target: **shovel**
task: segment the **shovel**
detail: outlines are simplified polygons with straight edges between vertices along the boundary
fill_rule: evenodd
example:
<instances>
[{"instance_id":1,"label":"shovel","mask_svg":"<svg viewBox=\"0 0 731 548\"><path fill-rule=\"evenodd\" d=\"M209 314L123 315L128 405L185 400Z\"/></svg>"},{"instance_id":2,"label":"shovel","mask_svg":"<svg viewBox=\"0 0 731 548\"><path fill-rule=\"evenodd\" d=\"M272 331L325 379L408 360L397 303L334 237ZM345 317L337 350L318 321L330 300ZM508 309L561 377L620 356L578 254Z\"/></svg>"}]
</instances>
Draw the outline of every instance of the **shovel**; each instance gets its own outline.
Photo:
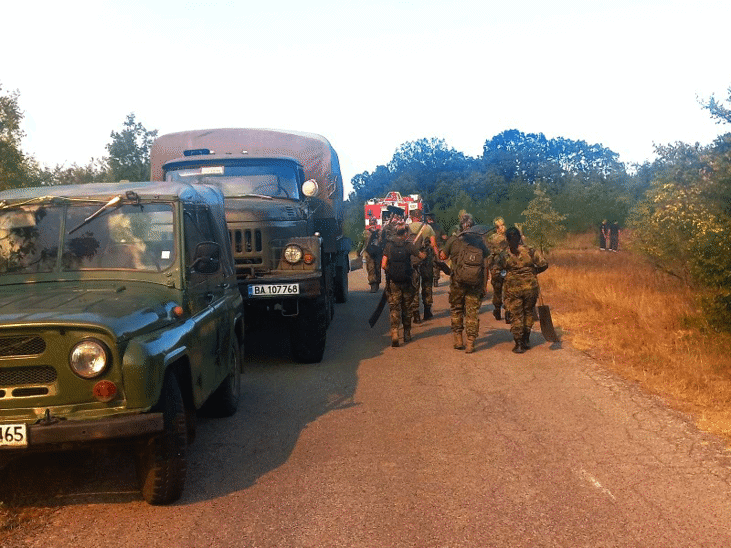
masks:
<instances>
[{"instance_id":1,"label":"shovel","mask_svg":"<svg viewBox=\"0 0 731 548\"><path fill-rule=\"evenodd\" d=\"M538 310L541 332L545 339L550 342L559 342L559 338L554 328L552 320L549 306L543 303L542 294L539 292L539 303Z\"/></svg>"}]
</instances>

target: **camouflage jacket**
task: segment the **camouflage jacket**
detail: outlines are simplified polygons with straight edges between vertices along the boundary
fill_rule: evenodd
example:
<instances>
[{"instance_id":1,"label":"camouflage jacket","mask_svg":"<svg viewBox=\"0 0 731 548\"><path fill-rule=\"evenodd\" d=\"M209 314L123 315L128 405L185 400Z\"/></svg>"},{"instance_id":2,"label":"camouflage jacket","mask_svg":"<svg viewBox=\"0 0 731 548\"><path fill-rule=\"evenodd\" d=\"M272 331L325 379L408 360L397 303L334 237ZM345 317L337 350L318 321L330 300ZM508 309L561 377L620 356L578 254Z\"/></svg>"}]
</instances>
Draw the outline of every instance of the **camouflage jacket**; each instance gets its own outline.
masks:
<instances>
[{"instance_id":1,"label":"camouflage jacket","mask_svg":"<svg viewBox=\"0 0 731 548\"><path fill-rule=\"evenodd\" d=\"M544 271L548 268L548 263L539 251L521 244L518 246L517 254L513 254L508 247L498 255L495 264L495 268L501 271L505 270L504 289L513 290L538 288L537 274Z\"/></svg>"},{"instance_id":2,"label":"camouflage jacket","mask_svg":"<svg viewBox=\"0 0 731 548\"><path fill-rule=\"evenodd\" d=\"M507 249L508 245L504 235L493 231L486 239L486 243L490 251L490 255L488 259L488 267L492 273L497 270L496 265L497 259L501 252Z\"/></svg>"}]
</instances>

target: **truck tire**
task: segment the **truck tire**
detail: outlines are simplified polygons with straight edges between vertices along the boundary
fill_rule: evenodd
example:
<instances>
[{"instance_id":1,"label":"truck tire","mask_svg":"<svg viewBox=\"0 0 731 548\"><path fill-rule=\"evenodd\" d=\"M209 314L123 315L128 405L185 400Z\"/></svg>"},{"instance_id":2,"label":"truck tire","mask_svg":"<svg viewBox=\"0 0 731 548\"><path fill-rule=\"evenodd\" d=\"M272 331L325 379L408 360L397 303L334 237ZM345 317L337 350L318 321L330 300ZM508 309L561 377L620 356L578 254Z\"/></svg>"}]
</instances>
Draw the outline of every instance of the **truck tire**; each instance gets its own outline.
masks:
<instances>
[{"instance_id":1,"label":"truck tire","mask_svg":"<svg viewBox=\"0 0 731 548\"><path fill-rule=\"evenodd\" d=\"M175 375L169 370L165 375L160 400L153 410L162 411L164 419L164 429L161 433L146 440L138 450L137 459L137 470L140 481L142 496L150 504L156 505L174 502L181 496L185 482L187 464L185 456L188 436L183 398Z\"/></svg>"},{"instance_id":2,"label":"truck tire","mask_svg":"<svg viewBox=\"0 0 731 548\"><path fill-rule=\"evenodd\" d=\"M328 312L327 303L324 296L313 300L304 300L300 301L299 315L295 318L291 328L290 338L291 342L291 350L294 360L301 363L319 363L323 357L326 341L326 334L328 322Z\"/></svg>"},{"instance_id":3,"label":"truck tire","mask_svg":"<svg viewBox=\"0 0 731 548\"><path fill-rule=\"evenodd\" d=\"M347 302L348 296L348 268L343 266L339 266L335 268L334 291L335 303L343 303Z\"/></svg>"},{"instance_id":4,"label":"truck tire","mask_svg":"<svg viewBox=\"0 0 731 548\"><path fill-rule=\"evenodd\" d=\"M223 381L213 394L209 397L202 410L204 414L214 417L225 417L232 416L237 411L239 402L241 386L241 347L237 338L234 337L229 346L229 363L233 363L232 369L229 374Z\"/></svg>"}]
</instances>

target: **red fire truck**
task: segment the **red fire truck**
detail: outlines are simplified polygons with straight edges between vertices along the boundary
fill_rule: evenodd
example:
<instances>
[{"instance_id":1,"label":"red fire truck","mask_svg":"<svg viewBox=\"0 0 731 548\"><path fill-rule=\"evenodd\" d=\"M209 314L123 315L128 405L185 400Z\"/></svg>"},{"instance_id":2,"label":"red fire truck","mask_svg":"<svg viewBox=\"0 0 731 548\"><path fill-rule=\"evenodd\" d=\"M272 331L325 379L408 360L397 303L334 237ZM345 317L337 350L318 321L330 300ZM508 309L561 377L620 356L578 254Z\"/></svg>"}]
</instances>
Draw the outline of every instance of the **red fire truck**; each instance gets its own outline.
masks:
<instances>
[{"instance_id":1,"label":"red fire truck","mask_svg":"<svg viewBox=\"0 0 731 548\"><path fill-rule=\"evenodd\" d=\"M365 206L365 226L368 226L371 218L375 218L379 226L382 226L384 220L388 215L387 207L394 206L403 209L405 212L404 216L412 217L414 211L418 210L423 212L423 203L420 194L413 194L402 196L399 192L391 191L383 198L373 198L366 201Z\"/></svg>"}]
</instances>

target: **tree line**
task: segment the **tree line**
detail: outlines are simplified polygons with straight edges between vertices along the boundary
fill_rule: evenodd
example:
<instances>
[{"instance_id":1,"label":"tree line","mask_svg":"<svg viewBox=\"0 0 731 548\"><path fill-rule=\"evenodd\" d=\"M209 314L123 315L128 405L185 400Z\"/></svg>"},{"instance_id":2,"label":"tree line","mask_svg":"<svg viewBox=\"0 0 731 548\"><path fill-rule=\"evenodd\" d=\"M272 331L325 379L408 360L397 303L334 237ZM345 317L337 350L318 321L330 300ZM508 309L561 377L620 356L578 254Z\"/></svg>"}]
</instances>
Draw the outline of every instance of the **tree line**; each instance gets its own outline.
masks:
<instances>
[{"instance_id":1,"label":"tree line","mask_svg":"<svg viewBox=\"0 0 731 548\"><path fill-rule=\"evenodd\" d=\"M656 160L627 165L621 162L617 153L601 145L563 138L548 139L541 133L525 133L511 128L485 141L481 157L473 158L448 146L442 138L424 138L400 145L389 162L354 176L345 207L345 233L357 242L364 226L364 204L367 199L384 197L389 191L420 195L443 227L456 225L460 209L469 211L480 224L489 224L499 215L509 224L521 225L533 242L548 250L566 233L594 232L603 220L617 221L621 226L632 229L635 248L653 261L656 267L696 287L712 325L731 330L731 132L722 135L709 145L677 143L656 147ZM44 167L21 149L23 113L19 107L19 92L4 93L0 84L0 189L24 186L149 179L149 151L158 131L149 131L129 113L120 131L111 131L106 156L83 165ZM700 104L718 124L731 124L731 88L727 99L719 100L713 97Z\"/></svg>"}]
</instances>

